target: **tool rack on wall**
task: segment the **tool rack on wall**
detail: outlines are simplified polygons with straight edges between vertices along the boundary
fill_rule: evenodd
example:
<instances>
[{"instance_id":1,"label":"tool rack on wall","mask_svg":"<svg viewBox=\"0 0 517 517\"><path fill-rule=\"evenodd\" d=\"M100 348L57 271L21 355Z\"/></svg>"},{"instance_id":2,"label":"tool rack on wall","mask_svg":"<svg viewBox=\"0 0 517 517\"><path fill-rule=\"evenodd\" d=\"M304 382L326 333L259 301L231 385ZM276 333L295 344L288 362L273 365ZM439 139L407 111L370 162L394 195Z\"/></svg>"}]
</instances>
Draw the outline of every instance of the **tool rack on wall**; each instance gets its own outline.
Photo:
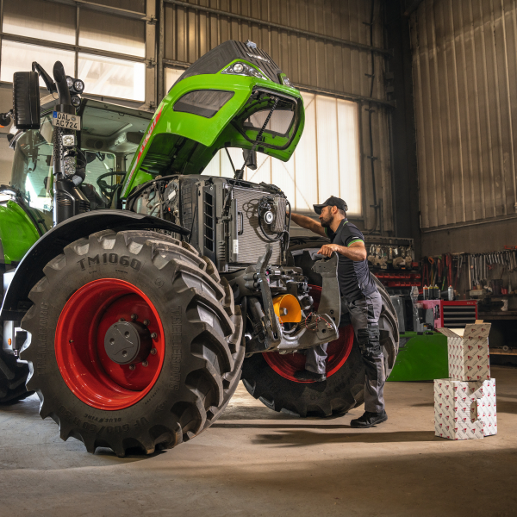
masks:
<instances>
[{"instance_id":1,"label":"tool rack on wall","mask_svg":"<svg viewBox=\"0 0 517 517\"><path fill-rule=\"evenodd\" d=\"M377 236L366 236L366 247L368 254L368 261L371 272L388 288L406 288L409 290L413 285L421 288L422 280L420 263L415 261L414 244L413 239L403 238L389 238Z\"/></svg>"}]
</instances>

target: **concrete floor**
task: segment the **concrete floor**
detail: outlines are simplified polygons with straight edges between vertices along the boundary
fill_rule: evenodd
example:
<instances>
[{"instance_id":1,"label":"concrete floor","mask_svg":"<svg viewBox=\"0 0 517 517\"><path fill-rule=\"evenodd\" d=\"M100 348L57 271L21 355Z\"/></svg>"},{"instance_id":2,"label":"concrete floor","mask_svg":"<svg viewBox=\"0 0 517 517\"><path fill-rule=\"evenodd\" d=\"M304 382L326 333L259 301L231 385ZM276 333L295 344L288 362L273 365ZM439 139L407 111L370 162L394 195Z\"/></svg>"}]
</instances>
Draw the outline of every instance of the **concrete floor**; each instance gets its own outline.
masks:
<instances>
[{"instance_id":1,"label":"concrete floor","mask_svg":"<svg viewBox=\"0 0 517 517\"><path fill-rule=\"evenodd\" d=\"M362 407L343 417L328 420L312 419L301 420L272 412L249 396L241 385L222 418L202 435L175 449L147 457L117 458L107 450L90 456L76 439L63 442L56 436L57 426L49 419L42 422L37 412L38 399L34 396L18 404L0 409L0 477L4 487L0 493L0 516L75 516L117 516L162 515L179 517L226 516L381 516L512 516L517 514L517 369L494 366L492 373L497 380L498 435L477 441L454 442L436 438L433 431L433 383L388 383L385 391L389 421L376 428L359 432L349 427L350 419L362 414Z\"/></svg>"}]
</instances>

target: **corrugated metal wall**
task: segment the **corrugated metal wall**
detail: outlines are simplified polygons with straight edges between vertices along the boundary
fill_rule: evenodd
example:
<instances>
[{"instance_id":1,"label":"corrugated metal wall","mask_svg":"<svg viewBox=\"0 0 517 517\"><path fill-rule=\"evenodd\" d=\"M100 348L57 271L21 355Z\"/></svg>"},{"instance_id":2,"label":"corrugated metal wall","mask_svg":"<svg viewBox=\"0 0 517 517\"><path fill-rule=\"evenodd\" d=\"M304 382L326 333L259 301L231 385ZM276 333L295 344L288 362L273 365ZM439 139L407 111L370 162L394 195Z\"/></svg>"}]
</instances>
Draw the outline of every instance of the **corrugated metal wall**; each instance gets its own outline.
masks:
<instances>
[{"instance_id":1,"label":"corrugated metal wall","mask_svg":"<svg viewBox=\"0 0 517 517\"><path fill-rule=\"evenodd\" d=\"M372 69L372 53L366 48L355 48L340 40L346 40L366 46L370 45L370 32L371 0L189 0L190 5L200 5L251 19L232 19L220 14L207 12L189 7L186 2L165 1L164 62L170 66L180 66L193 62L209 50L228 39L245 41L249 39L268 52L296 85L315 92L330 92L361 103L361 151L363 164L364 206L364 228L371 228L374 224L374 211L371 207L373 196L370 161L366 156L371 156L366 99L371 98L381 102L372 104L373 152L376 170L375 179L378 196L383 202L383 226L385 231L393 230L390 158L389 124L388 115L391 108L387 105L384 84L385 56L381 51L374 53L375 76L372 84L370 76ZM375 0L372 46L383 49L384 43L382 1ZM329 38L322 39L306 34L291 32L290 28L319 34ZM263 25L254 20L283 25L282 28Z\"/></svg>"},{"instance_id":2,"label":"corrugated metal wall","mask_svg":"<svg viewBox=\"0 0 517 517\"><path fill-rule=\"evenodd\" d=\"M516 0L426 0L411 17L411 26L420 200L422 229L430 229L446 225L460 225L470 222L514 217L517 207L514 133L517 129L517 9Z\"/></svg>"}]
</instances>

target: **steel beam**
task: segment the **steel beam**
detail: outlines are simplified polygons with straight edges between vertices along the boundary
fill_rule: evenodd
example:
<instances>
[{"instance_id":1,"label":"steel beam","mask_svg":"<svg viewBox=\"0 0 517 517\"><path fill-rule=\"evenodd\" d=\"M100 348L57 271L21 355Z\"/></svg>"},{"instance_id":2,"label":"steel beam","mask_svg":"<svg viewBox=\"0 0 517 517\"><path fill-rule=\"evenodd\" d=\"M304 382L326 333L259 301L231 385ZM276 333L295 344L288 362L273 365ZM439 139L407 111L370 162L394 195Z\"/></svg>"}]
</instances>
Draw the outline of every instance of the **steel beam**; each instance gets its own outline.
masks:
<instances>
[{"instance_id":1,"label":"steel beam","mask_svg":"<svg viewBox=\"0 0 517 517\"><path fill-rule=\"evenodd\" d=\"M393 101L385 101L380 99L372 98L355 94L325 89L297 84L294 86L301 91L322 95L330 96L336 98L362 103L369 103L391 109L396 108L396 103Z\"/></svg>"},{"instance_id":2,"label":"steel beam","mask_svg":"<svg viewBox=\"0 0 517 517\"><path fill-rule=\"evenodd\" d=\"M157 102L160 103L164 96L164 40L165 36L164 15L164 4L163 0L158 0L158 33L157 70Z\"/></svg>"},{"instance_id":3,"label":"steel beam","mask_svg":"<svg viewBox=\"0 0 517 517\"><path fill-rule=\"evenodd\" d=\"M152 109L156 108L161 99L158 95L158 91L156 87L157 83L157 75L159 75L157 71L156 27L156 23L146 23L145 32L145 60L147 64L145 72L145 107ZM156 19L156 0L145 0L147 19Z\"/></svg>"},{"instance_id":4,"label":"steel beam","mask_svg":"<svg viewBox=\"0 0 517 517\"><path fill-rule=\"evenodd\" d=\"M86 0L45 0L45 2L62 4L72 6L77 6L82 8L106 13L122 17L154 22L155 20L147 16L146 13L142 13L135 11L103 5Z\"/></svg>"},{"instance_id":5,"label":"steel beam","mask_svg":"<svg viewBox=\"0 0 517 517\"><path fill-rule=\"evenodd\" d=\"M122 60L144 63L146 62L146 58L129 55L98 49L76 45L53 41L46 40L35 38L11 34L0 32L0 37L5 40L29 44L34 45L54 48L76 52L81 52Z\"/></svg>"}]
</instances>

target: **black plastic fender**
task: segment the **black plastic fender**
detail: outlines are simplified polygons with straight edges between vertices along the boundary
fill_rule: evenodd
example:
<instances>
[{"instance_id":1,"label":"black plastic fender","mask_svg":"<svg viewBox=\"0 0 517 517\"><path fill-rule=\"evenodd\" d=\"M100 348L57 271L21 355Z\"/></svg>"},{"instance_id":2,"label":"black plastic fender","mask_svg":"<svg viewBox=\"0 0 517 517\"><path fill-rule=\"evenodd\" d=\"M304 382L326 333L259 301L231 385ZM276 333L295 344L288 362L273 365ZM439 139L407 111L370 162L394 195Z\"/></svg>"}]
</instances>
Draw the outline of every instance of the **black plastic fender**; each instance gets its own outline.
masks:
<instances>
[{"instance_id":1,"label":"black plastic fender","mask_svg":"<svg viewBox=\"0 0 517 517\"><path fill-rule=\"evenodd\" d=\"M108 210L97 210L75 216L57 225L40 238L31 248L24 257L18 266L8 289L5 294L0 315L0 321L9 320L20 321L23 316L33 303L28 300L29 291L43 276L43 268L51 259L60 254L65 246L81 238L86 237L93 233L108 229L116 231L146 229L156 230L161 229L184 235L191 233L187 229L168 221L151 216L147 216L124 210L106 209Z\"/></svg>"}]
</instances>

